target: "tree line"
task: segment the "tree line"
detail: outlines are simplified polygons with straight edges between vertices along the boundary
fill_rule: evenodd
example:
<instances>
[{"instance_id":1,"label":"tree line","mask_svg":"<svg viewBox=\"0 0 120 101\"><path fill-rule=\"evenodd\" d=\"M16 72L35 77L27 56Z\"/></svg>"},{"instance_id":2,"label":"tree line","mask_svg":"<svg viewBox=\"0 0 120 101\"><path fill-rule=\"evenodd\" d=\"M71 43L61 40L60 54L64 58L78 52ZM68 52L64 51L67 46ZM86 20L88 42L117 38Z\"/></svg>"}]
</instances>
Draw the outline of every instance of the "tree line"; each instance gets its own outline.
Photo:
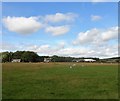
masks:
<instances>
[{"instance_id":1,"label":"tree line","mask_svg":"<svg viewBox=\"0 0 120 101\"><path fill-rule=\"evenodd\" d=\"M14 59L21 59L21 62L43 62L44 60L44 58L51 58L51 61L54 62L71 62L75 59L84 59L84 57L80 58L70 57L65 57L54 55L50 57L51 56L40 56L36 53L31 51L22 51L10 52L6 51L8 52L4 52L0 53L2 61L3 62L10 62ZM99 60L99 58L93 58L91 59Z\"/></svg>"},{"instance_id":2,"label":"tree line","mask_svg":"<svg viewBox=\"0 0 120 101\"><path fill-rule=\"evenodd\" d=\"M1 53L2 61L3 62L10 62L14 59L21 59L21 62L34 62L43 61L43 58L41 61L41 59L38 55L37 53L30 51L17 51L15 52L3 52Z\"/></svg>"}]
</instances>

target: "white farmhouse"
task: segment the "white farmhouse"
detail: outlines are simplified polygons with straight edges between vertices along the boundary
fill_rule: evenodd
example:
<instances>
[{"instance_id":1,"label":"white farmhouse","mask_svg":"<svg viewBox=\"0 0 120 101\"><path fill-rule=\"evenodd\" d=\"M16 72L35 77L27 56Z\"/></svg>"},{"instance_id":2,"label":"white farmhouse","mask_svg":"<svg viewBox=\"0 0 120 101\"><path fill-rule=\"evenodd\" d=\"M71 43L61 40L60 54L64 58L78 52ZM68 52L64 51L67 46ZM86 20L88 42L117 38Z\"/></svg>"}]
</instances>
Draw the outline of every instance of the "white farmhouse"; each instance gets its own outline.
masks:
<instances>
[{"instance_id":1,"label":"white farmhouse","mask_svg":"<svg viewBox=\"0 0 120 101\"><path fill-rule=\"evenodd\" d=\"M21 59L12 59L12 62L21 62Z\"/></svg>"},{"instance_id":2,"label":"white farmhouse","mask_svg":"<svg viewBox=\"0 0 120 101\"><path fill-rule=\"evenodd\" d=\"M51 61L51 58L44 58L44 62L48 62L47 63Z\"/></svg>"}]
</instances>

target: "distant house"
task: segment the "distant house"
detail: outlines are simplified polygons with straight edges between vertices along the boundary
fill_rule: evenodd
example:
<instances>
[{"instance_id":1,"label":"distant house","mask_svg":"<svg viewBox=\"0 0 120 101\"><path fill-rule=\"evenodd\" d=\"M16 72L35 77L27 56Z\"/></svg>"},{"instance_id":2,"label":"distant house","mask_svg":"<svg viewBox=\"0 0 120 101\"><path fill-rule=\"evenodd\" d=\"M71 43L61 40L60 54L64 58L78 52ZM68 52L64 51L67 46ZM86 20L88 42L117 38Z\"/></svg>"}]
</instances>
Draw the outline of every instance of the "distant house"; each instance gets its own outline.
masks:
<instances>
[{"instance_id":1,"label":"distant house","mask_svg":"<svg viewBox=\"0 0 120 101\"><path fill-rule=\"evenodd\" d=\"M85 62L95 62L97 60L91 59L84 59Z\"/></svg>"},{"instance_id":2,"label":"distant house","mask_svg":"<svg viewBox=\"0 0 120 101\"><path fill-rule=\"evenodd\" d=\"M72 62L84 62L84 59L73 59Z\"/></svg>"},{"instance_id":3,"label":"distant house","mask_svg":"<svg viewBox=\"0 0 120 101\"><path fill-rule=\"evenodd\" d=\"M47 62L51 62L51 58L44 58L44 62L49 63Z\"/></svg>"},{"instance_id":4,"label":"distant house","mask_svg":"<svg viewBox=\"0 0 120 101\"><path fill-rule=\"evenodd\" d=\"M12 59L12 62L21 62L21 59Z\"/></svg>"},{"instance_id":5,"label":"distant house","mask_svg":"<svg viewBox=\"0 0 120 101\"><path fill-rule=\"evenodd\" d=\"M107 59L106 62L109 63L113 63L120 62L120 60L118 59Z\"/></svg>"}]
</instances>

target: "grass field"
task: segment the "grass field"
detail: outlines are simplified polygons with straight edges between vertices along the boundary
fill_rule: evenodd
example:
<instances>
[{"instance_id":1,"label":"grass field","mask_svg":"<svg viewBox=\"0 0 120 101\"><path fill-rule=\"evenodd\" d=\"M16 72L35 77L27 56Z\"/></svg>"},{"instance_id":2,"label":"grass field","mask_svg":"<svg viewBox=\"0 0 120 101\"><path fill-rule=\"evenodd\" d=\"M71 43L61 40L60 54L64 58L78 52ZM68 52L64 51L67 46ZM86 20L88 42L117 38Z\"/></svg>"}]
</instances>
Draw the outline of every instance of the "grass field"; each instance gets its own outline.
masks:
<instances>
[{"instance_id":1,"label":"grass field","mask_svg":"<svg viewBox=\"0 0 120 101\"><path fill-rule=\"evenodd\" d=\"M3 63L3 99L117 99L118 97L118 77L117 79L118 73L118 65L116 64L110 64L84 63L84 66L81 66L82 63L76 63L76 67L75 65L74 68L69 68L72 63Z\"/></svg>"}]
</instances>

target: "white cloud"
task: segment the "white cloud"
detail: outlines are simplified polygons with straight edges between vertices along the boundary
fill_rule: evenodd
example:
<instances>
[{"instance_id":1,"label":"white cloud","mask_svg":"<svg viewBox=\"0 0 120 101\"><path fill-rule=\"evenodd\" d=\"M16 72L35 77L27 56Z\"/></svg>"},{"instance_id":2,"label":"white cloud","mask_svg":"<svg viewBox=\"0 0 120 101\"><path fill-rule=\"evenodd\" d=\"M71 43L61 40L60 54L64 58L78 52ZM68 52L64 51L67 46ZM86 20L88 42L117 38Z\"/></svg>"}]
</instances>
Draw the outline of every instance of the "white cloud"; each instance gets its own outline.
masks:
<instances>
[{"instance_id":1,"label":"white cloud","mask_svg":"<svg viewBox=\"0 0 120 101\"><path fill-rule=\"evenodd\" d=\"M95 52L94 54L98 55L96 56L103 57L114 57L118 56L118 44L117 43L113 45L112 44L104 45L102 46L104 47L98 47L94 48ZM97 53L98 53L100 54L95 54ZM112 48L111 49L111 47L112 47Z\"/></svg>"},{"instance_id":2,"label":"white cloud","mask_svg":"<svg viewBox=\"0 0 120 101\"><path fill-rule=\"evenodd\" d=\"M58 50L59 46L55 48L54 45L52 48L51 46L47 44L42 44L44 45L37 45L25 46L26 48L24 49L36 52L41 55L50 55L48 56L55 54L56 51Z\"/></svg>"},{"instance_id":3,"label":"white cloud","mask_svg":"<svg viewBox=\"0 0 120 101\"><path fill-rule=\"evenodd\" d=\"M91 20L93 21L97 21L102 19L102 17L97 15L91 15Z\"/></svg>"},{"instance_id":4,"label":"white cloud","mask_svg":"<svg viewBox=\"0 0 120 101\"><path fill-rule=\"evenodd\" d=\"M23 34L30 34L36 32L41 29L45 30L45 32L49 32L53 34L51 35L60 35L64 34L68 32L70 28L70 26L65 25L69 23L66 22L70 22L69 25L71 22L72 20L73 22L78 15L73 13L56 13L54 14L49 15L51 14L49 14L44 16L28 17L13 17L7 16L9 17L4 17L3 20L4 25L9 31L18 33ZM60 22L59 25L58 27L58 22ZM54 27L53 25L52 23L54 23Z\"/></svg>"},{"instance_id":5,"label":"white cloud","mask_svg":"<svg viewBox=\"0 0 120 101\"><path fill-rule=\"evenodd\" d=\"M97 57L101 58L112 57L118 56L118 45L116 44L114 45L105 45L101 47L98 46L94 47L86 47L82 46L78 47L59 47L59 45L56 45L56 47L48 45L42 45L40 46L34 45L30 47L32 48L28 47L27 48L27 49L38 53L40 55L46 55L53 56L51 55L65 56L80 57Z\"/></svg>"},{"instance_id":6,"label":"white cloud","mask_svg":"<svg viewBox=\"0 0 120 101\"><path fill-rule=\"evenodd\" d=\"M98 29L94 28L94 29L89 30L85 32L81 32L79 33L77 39L72 43L75 44L87 44L93 42L95 39L96 41L96 38L100 33Z\"/></svg>"},{"instance_id":7,"label":"white cloud","mask_svg":"<svg viewBox=\"0 0 120 101\"><path fill-rule=\"evenodd\" d=\"M80 32L78 35L77 39L73 41L73 44L78 45L87 44L91 45L89 44L100 44L101 43L106 44L103 42L109 42L107 41L113 40L118 38L118 27L112 27L105 30L97 29L96 28L89 30L85 32Z\"/></svg>"},{"instance_id":8,"label":"white cloud","mask_svg":"<svg viewBox=\"0 0 120 101\"><path fill-rule=\"evenodd\" d=\"M61 40L60 39L57 43L58 48L64 48L67 44L65 41Z\"/></svg>"},{"instance_id":9,"label":"white cloud","mask_svg":"<svg viewBox=\"0 0 120 101\"><path fill-rule=\"evenodd\" d=\"M102 33L102 37L103 41L107 41L113 39L117 39L118 37L118 27L113 27L111 28L110 28L106 31Z\"/></svg>"},{"instance_id":10,"label":"white cloud","mask_svg":"<svg viewBox=\"0 0 120 101\"><path fill-rule=\"evenodd\" d=\"M53 45L46 44L38 45L29 45L23 44L25 45L19 46L20 45L13 43L15 44L7 43L3 43L3 51L13 51L20 50L24 50L28 51L27 50L36 52L40 55L47 55L51 56L54 55L65 56L80 57L97 57L101 58L114 57L118 56L118 46L117 42L116 44L104 44L100 47L96 45L97 46L91 47L85 47L84 45L82 46L74 47L76 46L66 45L68 46L64 45L67 43L63 42L58 43Z\"/></svg>"},{"instance_id":11,"label":"white cloud","mask_svg":"<svg viewBox=\"0 0 120 101\"><path fill-rule=\"evenodd\" d=\"M21 46L17 44L16 45L12 43L8 42L2 42L1 41L0 46L1 51L13 51L23 49L23 46L21 49Z\"/></svg>"},{"instance_id":12,"label":"white cloud","mask_svg":"<svg viewBox=\"0 0 120 101\"><path fill-rule=\"evenodd\" d=\"M70 47L68 48L61 49L55 53L62 56L76 56L74 57L78 56L76 57L81 56L85 56L85 53L86 55L89 51L89 49L85 48L83 48L79 47L81 48Z\"/></svg>"},{"instance_id":13,"label":"white cloud","mask_svg":"<svg viewBox=\"0 0 120 101\"><path fill-rule=\"evenodd\" d=\"M28 34L33 33L37 31L41 28L42 28L42 24L39 22L37 17L32 17L26 18L28 17L13 17L7 16L9 17L3 18L3 23L4 23L6 28L10 31L23 34Z\"/></svg>"},{"instance_id":14,"label":"white cloud","mask_svg":"<svg viewBox=\"0 0 120 101\"><path fill-rule=\"evenodd\" d=\"M64 25L66 26L54 26L56 27L50 26L45 29L46 32L52 33L52 35L56 36L65 34L66 33L70 30L68 26Z\"/></svg>"},{"instance_id":15,"label":"white cloud","mask_svg":"<svg viewBox=\"0 0 120 101\"><path fill-rule=\"evenodd\" d=\"M33 45L25 46L26 50L35 51L35 52L44 53L48 52L48 51L50 48L51 47L47 44L43 45L40 46L38 45Z\"/></svg>"},{"instance_id":16,"label":"white cloud","mask_svg":"<svg viewBox=\"0 0 120 101\"><path fill-rule=\"evenodd\" d=\"M65 43L61 42L60 43L55 45L56 46L51 46L47 44L41 45L40 46L38 45L25 46L26 48L26 50L28 50L36 52L41 55L47 55L52 56L52 55L67 56L82 56L86 54L89 50L85 48L79 48L69 47L65 47ZM62 48L61 46L62 43Z\"/></svg>"},{"instance_id":17,"label":"white cloud","mask_svg":"<svg viewBox=\"0 0 120 101\"><path fill-rule=\"evenodd\" d=\"M45 17L45 21L48 22L55 22L53 23L64 21L74 21L74 19L78 16L76 14L72 13L64 13L66 14L62 13L55 13L57 14L46 15Z\"/></svg>"}]
</instances>

